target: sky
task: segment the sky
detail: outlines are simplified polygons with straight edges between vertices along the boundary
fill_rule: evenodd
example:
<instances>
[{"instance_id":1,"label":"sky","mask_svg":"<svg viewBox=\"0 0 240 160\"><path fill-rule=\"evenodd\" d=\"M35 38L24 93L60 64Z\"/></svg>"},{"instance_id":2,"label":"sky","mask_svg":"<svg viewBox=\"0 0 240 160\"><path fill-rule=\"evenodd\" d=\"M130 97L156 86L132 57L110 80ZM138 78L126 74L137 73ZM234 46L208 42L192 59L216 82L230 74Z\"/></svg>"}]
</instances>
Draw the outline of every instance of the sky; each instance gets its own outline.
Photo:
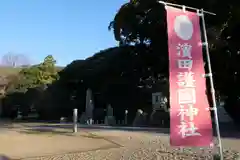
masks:
<instances>
[{"instance_id":1,"label":"sky","mask_svg":"<svg viewBox=\"0 0 240 160\"><path fill-rule=\"evenodd\" d=\"M116 46L117 44L113 36L113 32L108 30L109 23L114 17L114 16L122 4L128 1L126 0L47 0L2 0L0 3L0 57L10 52L16 54L23 54L29 59L32 64L40 63L47 55L53 55L57 62L57 65L64 66L77 59L84 59L103 49Z\"/></svg>"}]
</instances>

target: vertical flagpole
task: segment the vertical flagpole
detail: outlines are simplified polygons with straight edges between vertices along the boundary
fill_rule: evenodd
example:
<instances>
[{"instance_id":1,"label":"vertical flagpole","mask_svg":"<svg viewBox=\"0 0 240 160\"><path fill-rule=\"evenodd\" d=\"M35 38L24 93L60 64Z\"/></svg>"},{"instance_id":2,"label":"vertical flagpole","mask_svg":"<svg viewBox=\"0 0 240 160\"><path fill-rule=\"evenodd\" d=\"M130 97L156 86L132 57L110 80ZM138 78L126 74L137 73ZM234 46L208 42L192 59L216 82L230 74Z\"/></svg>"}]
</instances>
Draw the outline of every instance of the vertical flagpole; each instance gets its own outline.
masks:
<instances>
[{"instance_id":1,"label":"vertical flagpole","mask_svg":"<svg viewBox=\"0 0 240 160\"><path fill-rule=\"evenodd\" d=\"M209 49L207 37L205 22L204 14L204 10L202 8L201 11L201 17L203 28L204 44L206 48L207 61L208 65L209 72L208 76L210 80L211 93L212 97L213 105L214 116L216 125L216 130L218 139L219 151L221 160L223 160L223 152L221 140L219 125L217 110L216 100L215 96L215 92L213 80L212 73L211 64L210 60Z\"/></svg>"}]
</instances>

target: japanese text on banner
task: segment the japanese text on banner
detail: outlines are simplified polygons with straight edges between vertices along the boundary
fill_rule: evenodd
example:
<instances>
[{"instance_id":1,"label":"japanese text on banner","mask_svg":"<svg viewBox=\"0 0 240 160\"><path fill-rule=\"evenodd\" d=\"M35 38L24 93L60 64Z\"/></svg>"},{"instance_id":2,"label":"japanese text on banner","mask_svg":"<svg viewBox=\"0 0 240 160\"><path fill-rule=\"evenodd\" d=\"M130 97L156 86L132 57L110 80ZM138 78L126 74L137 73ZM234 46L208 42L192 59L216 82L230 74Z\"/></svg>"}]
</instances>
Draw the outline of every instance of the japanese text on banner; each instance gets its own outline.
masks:
<instances>
[{"instance_id":1,"label":"japanese text on banner","mask_svg":"<svg viewBox=\"0 0 240 160\"><path fill-rule=\"evenodd\" d=\"M196 102L196 92L195 88L196 88L194 76L194 74L191 70L194 62L193 63L191 51L192 47L190 44L186 43L181 44L179 43L176 48L177 50L177 55L179 58L177 61L178 68L180 71L177 76L178 91L178 103L180 106L178 116L180 117L179 132L182 138L188 137L191 136L201 136L201 134L197 132L198 128L196 127L195 126L194 121L194 117L197 116L199 111L198 108L195 108L194 105Z\"/></svg>"}]
</instances>

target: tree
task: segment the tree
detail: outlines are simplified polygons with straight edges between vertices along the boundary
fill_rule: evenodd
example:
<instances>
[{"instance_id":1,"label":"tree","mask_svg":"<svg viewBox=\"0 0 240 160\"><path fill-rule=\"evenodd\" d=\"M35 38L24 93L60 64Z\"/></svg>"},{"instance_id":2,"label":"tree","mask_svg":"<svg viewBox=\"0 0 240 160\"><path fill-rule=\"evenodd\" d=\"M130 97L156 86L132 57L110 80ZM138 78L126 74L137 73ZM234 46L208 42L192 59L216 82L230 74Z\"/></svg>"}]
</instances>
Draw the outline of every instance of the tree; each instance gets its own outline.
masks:
<instances>
[{"instance_id":1,"label":"tree","mask_svg":"<svg viewBox=\"0 0 240 160\"><path fill-rule=\"evenodd\" d=\"M9 52L10 53L5 54L2 58L2 65L12 67L17 67L28 66L30 65L30 61L29 60L25 55L21 54L17 54Z\"/></svg>"},{"instance_id":2,"label":"tree","mask_svg":"<svg viewBox=\"0 0 240 160\"><path fill-rule=\"evenodd\" d=\"M224 1L208 1L206 0L197 2L188 0L171 0L167 1L170 2L192 6L198 8L203 8L210 11L215 12L218 16L206 16L207 28L209 39L211 57L214 81L217 92L219 93L221 97L226 97L226 103L225 107L228 112L234 119L236 121L240 122L238 115L239 107L240 87L240 68L238 63L240 59L240 53L239 55L240 46L238 45L240 32L237 30L240 27L239 18L240 2L231 0L226 2ZM121 6L114 19L110 24L109 29L113 29L115 38L122 45L131 45L135 46L139 44L148 46L148 51L151 50L153 54L158 54L159 56L157 61L151 63L157 63L161 64L159 73L168 77L168 59L166 25L166 15L163 4L159 4L157 0L132 0ZM209 95L209 99L211 103L211 98ZM154 68L150 69L154 71Z\"/></svg>"},{"instance_id":3,"label":"tree","mask_svg":"<svg viewBox=\"0 0 240 160\"><path fill-rule=\"evenodd\" d=\"M121 6L114 19L111 23L110 21L109 29L113 29L115 38L118 41L122 44L149 43L154 43L154 41L159 41L160 38L166 39L166 21L164 5L159 3L158 4L158 0L130 0L130 1ZM228 1L227 3L214 0L212 1L206 1L208 0L201 1L201 3L188 0L166 0L169 2L191 6L198 8L203 8L211 11L217 14L217 17L221 17L221 19L218 19L214 16L207 16L208 30L209 35L214 39L221 40L223 32L231 26L229 26L236 17L237 19L240 4L232 0ZM236 20L234 23L236 24Z\"/></svg>"},{"instance_id":4,"label":"tree","mask_svg":"<svg viewBox=\"0 0 240 160\"><path fill-rule=\"evenodd\" d=\"M9 83L7 87L7 91L10 92L17 92L15 91L26 92L29 88L33 88L48 84L50 84L56 80L58 79L58 70L55 66L56 61L54 59L52 56L47 56L42 63L28 67L23 68L19 73L17 76L15 76L11 77L11 81Z\"/></svg>"},{"instance_id":5,"label":"tree","mask_svg":"<svg viewBox=\"0 0 240 160\"><path fill-rule=\"evenodd\" d=\"M39 84L50 84L54 81L58 79L58 74L56 66L55 68L56 61L53 57L52 55L48 55L44 60L43 63L42 63L38 66L39 70L37 77L39 82Z\"/></svg>"},{"instance_id":6,"label":"tree","mask_svg":"<svg viewBox=\"0 0 240 160\"><path fill-rule=\"evenodd\" d=\"M4 104L12 106L16 106L17 105L27 116L27 114L30 109L30 107L34 107L36 105L38 110L42 110L41 106L42 107L46 105L47 106L52 106L50 105L46 104L51 102L48 96L46 96L48 92L46 92L47 85L49 85L55 81L58 77L58 70L60 70L55 67L56 62L52 56L47 56L42 63L28 67L22 68L18 75L10 77L9 78L9 82L6 88L7 93L5 99L6 103ZM42 103L43 101L46 102L47 99L49 101L46 103ZM13 97L18 100L16 100L12 101ZM17 97L21 95L21 99ZM41 104L37 105L37 103L41 103ZM47 109L51 110L50 109L51 107ZM19 101L20 99L21 103Z\"/></svg>"},{"instance_id":7,"label":"tree","mask_svg":"<svg viewBox=\"0 0 240 160\"><path fill-rule=\"evenodd\" d=\"M51 84L54 81L58 79L58 70L55 65L56 62L52 56L50 55L51 56L47 56L42 63L28 67L23 68L20 72L18 76L19 77L17 83L14 83L15 87L15 89L22 90L26 90L29 88L33 88L47 84Z\"/></svg>"},{"instance_id":8,"label":"tree","mask_svg":"<svg viewBox=\"0 0 240 160\"><path fill-rule=\"evenodd\" d=\"M131 122L135 116L137 109L142 109L150 114L151 114L151 103L148 103L151 99L152 86L158 84L167 86L165 80L161 78L161 75L154 75L160 71L156 71L160 68L161 64L157 63L158 55L152 53L147 47L140 45L136 46L125 46L110 48L99 52L83 61L81 60L73 62L67 66L59 73L60 77L57 88L65 91L53 94L58 98L59 105L66 110L70 110L71 101L69 97L74 93L76 93L76 103L80 113L85 110L86 89L91 88L94 94L95 104L95 108L104 108L110 103L114 109L115 115L118 120L124 120L124 109L128 109L130 118L128 122ZM164 92L164 96L167 96L167 90L161 90ZM63 104L67 104L64 108Z\"/></svg>"}]
</instances>

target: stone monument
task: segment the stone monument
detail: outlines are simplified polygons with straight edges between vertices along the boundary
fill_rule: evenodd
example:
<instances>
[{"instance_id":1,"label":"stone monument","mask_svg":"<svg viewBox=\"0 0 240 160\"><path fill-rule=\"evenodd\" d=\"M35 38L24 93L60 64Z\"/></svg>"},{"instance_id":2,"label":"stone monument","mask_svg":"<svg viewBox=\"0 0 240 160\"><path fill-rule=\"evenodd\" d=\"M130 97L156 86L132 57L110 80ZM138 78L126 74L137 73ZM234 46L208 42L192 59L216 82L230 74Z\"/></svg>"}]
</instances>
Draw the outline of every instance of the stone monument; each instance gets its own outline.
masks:
<instances>
[{"instance_id":1,"label":"stone monument","mask_svg":"<svg viewBox=\"0 0 240 160\"><path fill-rule=\"evenodd\" d=\"M164 125L168 126L169 120L169 113L168 104L167 106L168 101L166 97L166 96L162 95L164 94L160 92L155 92L157 93L152 93L152 112L150 116L150 125L159 126L163 127Z\"/></svg>"},{"instance_id":2,"label":"stone monument","mask_svg":"<svg viewBox=\"0 0 240 160\"><path fill-rule=\"evenodd\" d=\"M142 111L144 110L138 109L134 120L133 122L133 126L145 126L147 124L146 121L146 114Z\"/></svg>"},{"instance_id":3,"label":"stone monument","mask_svg":"<svg viewBox=\"0 0 240 160\"><path fill-rule=\"evenodd\" d=\"M124 124L127 125L128 123L128 110L125 110L125 111Z\"/></svg>"},{"instance_id":4,"label":"stone monument","mask_svg":"<svg viewBox=\"0 0 240 160\"><path fill-rule=\"evenodd\" d=\"M224 102L219 102L217 107L217 111L219 120L219 123L227 123L225 124L229 123L233 123L233 121L231 117L229 116L224 107L225 103L224 105ZM213 118L212 119L212 120L215 124L215 119Z\"/></svg>"},{"instance_id":5,"label":"stone monument","mask_svg":"<svg viewBox=\"0 0 240 160\"><path fill-rule=\"evenodd\" d=\"M87 119L86 114L87 113L83 112L80 117L79 120L80 124L86 124L87 123Z\"/></svg>"},{"instance_id":6,"label":"stone monument","mask_svg":"<svg viewBox=\"0 0 240 160\"><path fill-rule=\"evenodd\" d=\"M93 124L93 114L94 106L93 102L92 93L91 89L87 89L86 96L86 105L85 112L87 120L86 120L89 125Z\"/></svg>"},{"instance_id":7,"label":"stone monument","mask_svg":"<svg viewBox=\"0 0 240 160\"><path fill-rule=\"evenodd\" d=\"M19 109L18 107L17 111L17 115L16 119L18 120L22 119L22 114Z\"/></svg>"},{"instance_id":8,"label":"stone monument","mask_svg":"<svg viewBox=\"0 0 240 160\"><path fill-rule=\"evenodd\" d=\"M105 125L115 125L116 123L115 118L113 114L113 109L110 104L107 106L107 115L105 117L105 121L104 119L105 123L104 121Z\"/></svg>"}]
</instances>

